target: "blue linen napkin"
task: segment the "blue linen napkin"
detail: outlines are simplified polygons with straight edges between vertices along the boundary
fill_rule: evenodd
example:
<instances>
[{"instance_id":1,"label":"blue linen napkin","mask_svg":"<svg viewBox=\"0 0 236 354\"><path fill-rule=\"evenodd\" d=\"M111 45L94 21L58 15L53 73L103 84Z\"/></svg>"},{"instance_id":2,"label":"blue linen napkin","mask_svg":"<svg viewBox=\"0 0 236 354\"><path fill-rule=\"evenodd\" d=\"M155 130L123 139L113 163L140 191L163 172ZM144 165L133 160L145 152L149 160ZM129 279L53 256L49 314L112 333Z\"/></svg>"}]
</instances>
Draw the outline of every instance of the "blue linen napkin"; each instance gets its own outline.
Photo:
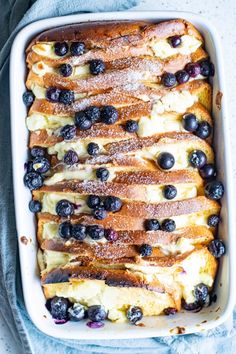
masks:
<instances>
[{"instance_id":1,"label":"blue linen napkin","mask_svg":"<svg viewBox=\"0 0 236 354\"><path fill-rule=\"evenodd\" d=\"M39 354L44 353L76 354L93 353L145 353L149 354L156 353L183 353L187 354L194 353L234 353L236 314L225 324L213 330L201 334L154 338L129 340L83 341L54 339L41 333L32 323L28 316L24 306L20 278L14 210L10 138L9 91L9 55L12 42L16 33L22 28L31 22L44 18L83 12L119 11L131 8L139 3L139 0L48 0L7 0L0 0L1 17L0 28L0 81L1 86L0 95L0 159L1 163L0 174L0 228L1 232L0 243L0 310L7 323L9 329L19 348L26 354L35 353ZM146 4L143 10L148 10Z\"/></svg>"}]
</instances>

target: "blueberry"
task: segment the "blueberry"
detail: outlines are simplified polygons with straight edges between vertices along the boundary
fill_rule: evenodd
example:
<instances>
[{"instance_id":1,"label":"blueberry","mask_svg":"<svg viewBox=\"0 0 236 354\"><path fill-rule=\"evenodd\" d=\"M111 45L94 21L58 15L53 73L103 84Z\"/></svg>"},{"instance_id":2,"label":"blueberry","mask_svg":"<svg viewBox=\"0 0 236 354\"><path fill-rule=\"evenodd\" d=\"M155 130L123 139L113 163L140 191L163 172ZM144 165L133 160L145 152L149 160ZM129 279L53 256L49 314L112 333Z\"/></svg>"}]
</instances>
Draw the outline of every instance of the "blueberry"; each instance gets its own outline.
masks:
<instances>
[{"instance_id":1,"label":"blueberry","mask_svg":"<svg viewBox=\"0 0 236 354\"><path fill-rule=\"evenodd\" d=\"M27 173L32 172L34 171L33 166L33 161L27 161L24 165L24 169L25 169Z\"/></svg>"},{"instance_id":2,"label":"blueberry","mask_svg":"<svg viewBox=\"0 0 236 354\"><path fill-rule=\"evenodd\" d=\"M144 257L149 256L152 254L152 246L148 244L142 244L139 249L140 255Z\"/></svg>"},{"instance_id":3,"label":"blueberry","mask_svg":"<svg viewBox=\"0 0 236 354\"><path fill-rule=\"evenodd\" d=\"M164 314L168 316L171 315L175 315L177 313L177 309L172 307L167 307L169 308L166 308L163 310Z\"/></svg>"},{"instance_id":4,"label":"blueberry","mask_svg":"<svg viewBox=\"0 0 236 354\"><path fill-rule=\"evenodd\" d=\"M78 163L79 159L77 154L76 152L72 150L68 150L64 156L64 163L68 165L73 165L77 163Z\"/></svg>"},{"instance_id":5,"label":"blueberry","mask_svg":"<svg viewBox=\"0 0 236 354\"><path fill-rule=\"evenodd\" d=\"M102 207L97 207L93 209L92 212L93 217L98 220L102 220L106 218L107 214L106 210Z\"/></svg>"},{"instance_id":6,"label":"blueberry","mask_svg":"<svg viewBox=\"0 0 236 354\"><path fill-rule=\"evenodd\" d=\"M163 194L166 199L170 200L175 198L177 194L177 190L175 186L171 185L166 185L163 190Z\"/></svg>"},{"instance_id":7,"label":"blueberry","mask_svg":"<svg viewBox=\"0 0 236 354\"><path fill-rule=\"evenodd\" d=\"M178 47L182 42L182 40L180 36L176 35L176 36L169 37L168 40L171 46L174 48Z\"/></svg>"},{"instance_id":8,"label":"blueberry","mask_svg":"<svg viewBox=\"0 0 236 354\"><path fill-rule=\"evenodd\" d=\"M65 217L70 216L74 214L74 205L70 202L69 201L64 199L65 200L60 200L56 205L56 211L57 215L62 216L60 217Z\"/></svg>"},{"instance_id":9,"label":"blueberry","mask_svg":"<svg viewBox=\"0 0 236 354\"><path fill-rule=\"evenodd\" d=\"M59 72L63 77L67 77L71 76L73 69L71 65L69 64L65 64L67 63L63 64L59 67Z\"/></svg>"},{"instance_id":10,"label":"blueberry","mask_svg":"<svg viewBox=\"0 0 236 354\"><path fill-rule=\"evenodd\" d=\"M220 218L219 215L215 214L213 214L209 216L207 222L208 226L212 227L216 227L219 223L220 222Z\"/></svg>"},{"instance_id":11,"label":"blueberry","mask_svg":"<svg viewBox=\"0 0 236 354\"><path fill-rule=\"evenodd\" d=\"M214 165L212 164L205 164L199 171L200 174L203 179L208 179L212 178L216 176L216 170Z\"/></svg>"},{"instance_id":12,"label":"blueberry","mask_svg":"<svg viewBox=\"0 0 236 354\"><path fill-rule=\"evenodd\" d=\"M214 200L218 200L222 198L224 193L224 187L222 183L217 181L211 181L213 182L209 182L205 187L205 196L210 199Z\"/></svg>"},{"instance_id":13,"label":"blueberry","mask_svg":"<svg viewBox=\"0 0 236 354\"><path fill-rule=\"evenodd\" d=\"M24 103L26 107L30 107L32 104L34 100L34 95L32 91L28 91L24 92L24 93L22 97Z\"/></svg>"},{"instance_id":14,"label":"blueberry","mask_svg":"<svg viewBox=\"0 0 236 354\"><path fill-rule=\"evenodd\" d=\"M85 116L93 123L95 123L99 121L100 119L100 111L99 107L93 106L89 106L91 107L86 108L84 111Z\"/></svg>"},{"instance_id":15,"label":"blueberry","mask_svg":"<svg viewBox=\"0 0 236 354\"><path fill-rule=\"evenodd\" d=\"M176 227L175 221L171 219L167 219L163 220L163 221L161 225L162 230L167 232L171 232L175 231Z\"/></svg>"},{"instance_id":16,"label":"blueberry","mask_svg":"<svg viewBox=\"0 0 236 354\"><path fill-rule=\"evenodd\" d=\"M198 137L202 139L206 139L211 135L212 129L209 123L205 121L203 121L199 123L197 128L195 132L195 133Z\"/></svg>"},{"instance_id":17,"label":"blueberry","mask_svg":"<svg viewBox=\"0 0 236 354\"><path fill-rule=\"evenodd\" d=\"M86 238L86 226L81 224L72 224L71 227L71 237L72 237L77 240L82 241Z\"/></svg>"},{"instance_id":18,"label":"blueberry","mask_svg":"<svg viewBox=\"0 0 236 354\"><path fill-rule=\"evenodd\" d=\"M197 77L201 73L201 69L199 63L188 63L185 68L185 69L189 75L189 76L193 78Z\"/></svg>"},{"instance_id":19,"label":"blueberry","mask_svg":"<svg viewBox=\"0 0 236 354\"><path fill-rule=\"evenodd\" d=\"M68 52L68 44L65 42L56 42L54 45L54 50L56 55L59 56L65 56Z\"/></svg>"},{"instance_id":20,"label":"blueberry","mask_svg":"<svg viewBox=\"0 0 236 354\"><path fill-rule=\"evenodd\" d=\"M192 303L186 303L183 299L182 301L182 307L187 311L189 311L195 313L199 312L202 308L202 304L198 304L200 303L196 301Z\"/></svg>"},{"instance_id":21,"label":"blueberry","mask_svg":"<svg viewBox=\"0 0 236 354\"><path fill-rule=\"evenodd\" d=\"M70 51L73 56L79 56L83 54L84 54L85 50L85 44L82 42L72 42L70 47Z\"/></svg>"},{"instance_id":22,"label":"blueberry","mask_svg":"<svg viewBox=\"0 0 236 354\"><path fill-rule=\"evenodd\" d=\"M140 307L134 306L130 306L126 313L127 318L132 324L136 324L136 322L140 321L142 319L143 315L142 309Z\"/></svg>"},{"instance_id":23,"label":"blueberry","mask_svg":"<svg viewBox=\"0 0 236 354\"><path fill-rule=\"evenodd\" d=\"M196 116L194 114L188 113L183 116L183 126L185 130L192 132L196 130L198 126L198 122Z\"/></svg>"},{"instance_id":24,"label":"blueberry","mask_svg":"<svg viewBox=\"0 0 236 354\"><path fill-rule=\"evenodd\" d=\"M122 202L120 198L112 196L109 196L105 198L104 202L104 206L105 210L113 212L116 212L120 210L122 206Z\"/></svg>"},{"instance_id":25,"label":"blueberry","mask_svg":"<svg viewBox=\"0 0 236 354\"><path fill-rule=\"evenodd\" d=\"M42 206L41 202L35 200L31 200L29 203L29 210L33 213L37 213L41 211L42 207Z\"/></svg>"},{"instance_id":26,"label":"blueberry","mask_svg":"<svg viewBox=\"0 0 236 354\"><path fill-rule=\"evenodd\" d=\"M56 296L51 300L50 309L51 307L51 311L50 311L53 318L59 320L66 320L68 317L68 309L70 304L68 299L61 297Z\"/></svg>"},{"instance_id":27,"label":"blueberry","mask_svg":"<svg viewBox=\"0 0 236 354\"><path fill-rule=\"evenodd\" d=\"M201 304L204 303L207 297L209 292L209 288L205 284L201 283L194 287L194 289L193 293L195 298L197 302Z\"/></svg>"},{"instance_id":28,"label":"blueberry","mask_svg":"<svg viewBox=\"0 0 236 354\"><path fill-rule=\"evenodd\" d=\"M109 173L108 169L104 168L100 167L102 168L99 168L96 170L96 174L97 178L101 180L103 182L107 181L109 177Z\"/></svg>"},{"instance_id":29,"label":"blueberry","mask_svg":"<svg viewBox=\"0 0 236 354\"><path fill-rule=\"evenodd\" d=\"M101 226L97 225L91 225L87 226L87 232L90 237L94 240L98 240L103 238L105 233L104 234L104 230Z\"/></svg>"},{"instance_id":30,"label":"blueberry","mask_svg":"<svg viewBox=\"0 0 236 354\"><path fill-rule=\"evenodd\" d=\"M50 170L50 163L48 159L44 157L38 157L33 160L33 169L37 172L41 173L45 173Z\"/></svg>"},{"instance_id":31,"label":"blueberry","mask_svg":"<svg viewBox=\"0 0 236 354\"><path fill-rule=\"evenodd\" d=\"M43 177L37 172L28 172L30 173L26 173L24 177L24 184L31 190L35 190L41 188L43 184Z\"/></svg>"},{"instance_id":32,"label":"blueberry","mask_svg":"<svg viewBox=\"0 0 236 354\"><path fill-rule=\"evenodd\" d=\"M87 204L89 208L93 209L97 207L101 204L101 200L99 196L93 195L89 195L87 199Z\"/></svg>"},{"instance_id":33,"label":"blueberry","mask_svg":"<svg viewBox=\"0 0 236 354\"><path fill-rule=\"evenodd\" d=\"M61 92L59 98L59 102L65 105L69 105L73 103L75 99L74 92L70 90L61 90Z\"/></svg>"},{"instance_id":34,"label":"blueberry","mask_svg":"<svg viewBox=\"0 0 236 354\"><path fill-rule=\"evenodd\" d=\"M183 70L179 70L176 74L176 78L179 84L183 84L189 81L189 77L190 78L188 73L186 72L188 71Z\"/></svg>"},{"instance_id":35,"label":"blueberry","mask_svg":"<svg viewBox=\"0 0 236 354\"><path fill-rule=\"evenodd\" d=\"M105 320L107 316L107 314L105 310L102 306L98 305L93 305L88 308L88 317L91 321L95 322L99 322Z\"/></svg>"},{"instance_id":36,"label":"blueberry","mask_svg":"<svg viewBox=\"0 0 236 354\"><path fill-rule=\"evenodd\" d=\"M207 158L204 152L200 150L195 150L191 152L189 156L189 161L192 166L196 168L200 168L204 166L206 164L207 160Z\"/></svg>"},{"instance_id":37,"label":"blueberry","mask_svg":"<svg viewBox=\"0 0 236 354\"><path fill-rule=\"evenodd\" d=\"M148 231L156 231L160 229L160 225L158 221L159 220L153 219L149 219L145 220L145 230Z\"/></svg>"},{"instance_id":38,"label":"blueberry","mask_svg":"<svg viewBox=\"0 0 236 354\"><path fill-rule=\"evenodd\" d=\"M86 314L86 311L84 306L78 303L74 303L73 306L68 309L68 311L69 319L76 322L81 320L85 318Z\"/></svg>"},{"instance_id":39,"label":"blueberry","mask_svg":"<svg viewBox=\"0 0 236 354\"><path fill-rule=\"evenodd\" d=\"M82 111L75 113L75 123L76 127L80 129L81 130L87 130L91 128L92 124L92 122L86 115L83 111Z\"/></svg>"},{"instance_id":40,"label":"blueberry","mask_svg":"<svg viewBox=\"0 0 236 354\"><path fill-rule=\"evenodd\" d=\"M74 125L65 125L65 126L61 128L60 132L60 136L65 140L70 140L74 138L76 134L76 126Z\"/></svg>"},{"instance_id":41,"label":"blueberry","mask_svg":"<svg viewBox=\"0 0 236 354\"><path fill-rule=\"evenodd\" d=\"M174 74L170 73L164 73L161 80L162 84L166 87L174 87L172 86L176 85L176 76Z\"/></svg>"},{"instance_id":42,"label":"blueberry","mask_svg":"<svg viewBox=\"0 0 236 354\"><path fill-rule=\"evenodd\" d=\"M109 241L116 241L118 238L118 234L115 230L111 229L106 229L105 232L105 238Z\"/></svg>"},{"instance_id":43,"label":"blueberry","mask_svg":"<svg viewBox=\"0 0 236 354\"><path fill-rule=\"evenodd\" d=\"M99 153L99 145L93 142L92 142L88 144L87 147L87 151L89 155L94 156L98 155Z\"/></svg>"},{"instance_id":44,"label":"blueberry","mask_svg":"<svg viewBox=\"0 0 236 354\"><path fill-rule=\"evenodd\" d=\"M212 255L216 258L219 258L225 254L225 246L223 242L223 241L216 239L214 240L212 240L208 246L208 249Z\"/></svg>"},{"instance_id":45,"label":"blueberry","mask_svg":"<svg viewBox=\"0 0 236 354\"><path fill-rule=\"evenodd\" d=\"M98 59L94 59L96 60L92 60L89 62L89 66L90 72L92 75L97 75L104 72L106 68L105 65L105 64L102 60Z\"/></svg>"},{"instance_id":46,"label":"blueberry","mask_svg":"<svg viewBox=\"0 0 236 354\"><path fill-rule=\"evenodd\" d=\"M175 159L173 155L167 152L162 152L164 153L159 154L157 161L158 164L162 169L167 170L171 169L173 167L175 163Z\"/></svg>"},{"instance_id":47,"label":"blueberry","mask_svg":"<svg viewBox=\"0 0 236 354\"><path fill-rule=\"evenodd\" d=\"M111 125L115 123L118 119L118 112L114 106L106 106L102 107L100 112L101 114L101 118L102 122L108 125Z\"/></svg>"},{"instance_id":48,"label":"blueberry","mask_svg":"<svg viewBox=\"0 0 236 354\"><path fill-rule=\"evenodd\" d=\"M60 95L61 91L60 89L53 87L51 87L46 90L46 99L52 102L59 102Z\"/></svg>"},{"instance_id":49,"label":"blueberry","mask_svg":"<svg viewBox=\"0 0 236 354\"><path fill-rule=\"evenodd\" d=\"M59 236L64 239L69 239L71 236L71 223L67 221L64 222L59 225L58 232Z\"/></svg>"},{"instance_id":50,"label":"blueberry","mask_svg":"<svg viewBox=\"0 0 236 354\"><path fill-rule=\"evenodd\" d=\"M44 149L40 147L33 147L30 152L32 157L43 157L45 154L45 149Z\"/></svg>"},{"instance_id":51,"label":"blueberry","mask_svg":"<svg viewBox=\"0 0 236 354\"><path fill-rule=\"evenodd\" d=\"M215 71L214 66L214 65L207 60L203 60L205 61L201 61L200 64L201 75L206 76L204 77L214 76Z\"/></svg>"},{"instance_id":52,"label":"blueberry","mask_svg":"<svg viewBox=\"0 0 236 354\"><path fill-rule=\"evenodd\" d=\"M133 120L128 120L127 122L126 120L125 126L125 130L130 133L134 133L138 131L138 127L139 127L137 122Z\"/></svg>"}]
</instances>

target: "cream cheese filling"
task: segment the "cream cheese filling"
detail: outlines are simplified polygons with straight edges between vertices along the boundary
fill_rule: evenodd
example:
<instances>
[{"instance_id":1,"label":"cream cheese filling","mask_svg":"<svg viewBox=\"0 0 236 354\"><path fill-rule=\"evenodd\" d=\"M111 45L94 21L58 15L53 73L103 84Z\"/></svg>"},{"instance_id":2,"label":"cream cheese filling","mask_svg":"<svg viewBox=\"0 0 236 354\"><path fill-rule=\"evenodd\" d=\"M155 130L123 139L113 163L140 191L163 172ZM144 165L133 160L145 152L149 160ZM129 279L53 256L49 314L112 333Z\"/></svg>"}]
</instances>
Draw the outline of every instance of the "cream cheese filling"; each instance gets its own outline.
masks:
<instances>
[{"instance_id":1,"label":"cream cheese filling","mask_svg":"<svg viewBox=\"0 0 236 354\"><path fill-rule=\"evenodd\" d=\"M181 38L181 43L178 47L174 48L170 45L168 40L165 39L154 42L151 45L151 47L154 52L155 56L160 57L158 58L164 59L166 58L177 54L188 55L195 52L202 44L202 42L197 39L193 36L189 35L182 35Z\"/></svg>"},{"instance_id":2,"label":"cream cheese filling","mask_svg":"<svg viewBox=\"0 0 236 354\"><path fill-rule=\"evenodd\" d=\"M59 73L58 69L56 68L51 67L43 62L44 61L40 61L32 65L32 72L40 77L44 76L47 73ZM68 77L71 78L82 78L90 76L89 65L83 65L81 66L73 66L72 70L72 74Z\"/></svg>"},{"instance_id":3,"label":"cream cheese filling","mask_svg":"<svg viewBox=\"0 0 236 354\"><path fill-rule=\"evenodd\" d=\"M97 180L96 173L96 169L100 166L98 165L94 166L88 165L77 165L69 167L63 169L63 171L57 172L52 175L52 176L45 179L44 184L47 185L53 185L64 180L80 180L82 181ZM109 176L107 180L107 182L111 182L115 178L117 173L120 172L130 172L139 170L136 168L129 167L121 166L123 167L107 167L107 168L109 172Z\"/></svg>"}]
</instances>

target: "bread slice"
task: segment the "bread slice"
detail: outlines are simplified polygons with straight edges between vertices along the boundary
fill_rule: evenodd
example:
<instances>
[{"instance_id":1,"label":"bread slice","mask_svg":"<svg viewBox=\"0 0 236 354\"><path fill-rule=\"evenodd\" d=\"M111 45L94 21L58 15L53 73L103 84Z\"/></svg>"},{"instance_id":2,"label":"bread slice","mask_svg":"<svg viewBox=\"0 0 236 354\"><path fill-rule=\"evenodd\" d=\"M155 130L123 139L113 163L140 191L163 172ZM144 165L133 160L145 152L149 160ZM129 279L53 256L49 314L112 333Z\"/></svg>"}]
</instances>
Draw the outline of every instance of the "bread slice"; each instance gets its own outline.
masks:
<instances>
[{"instance_id":1,"label":"bread slice","mask_svg":"<svg viewBox=\"0 0 236 354\"><path fill-rule=\"evenodd\" d=\"M56 237L52 238L53 234L43 232L39 237L49 237L49 239L45 239L41 242L40 246L42 250L50 251L49 254L53 253L55 258L57 253L60 256L61 251L64 255L64 259L72 261L84 259L85 258L91 260L91 263L95 261L111 260L129 258L134 259L141 256L139 249L142 244L147 243L153 247L151 259L171 256L173 254L182 254L191 251L199 244L204 245L208 244L213 238L212 232L204 226L194 226L189 228L184 228L172 235L163 231L149 232L145 233L144 231L119 231L117 240L113 242L103 241L98 242L94 241L89 238L82 243L73 239L68 241L61 239L57 233ZM57 230L58 225L51 223L48 226L46 223L46 230L51 231ZM64 266L63 261L62 264L58 264L57 266ZM144 258L148 261L149 257ZM41 231L39 228L39 234Z\"/></svg>"},{"instance_id":2,"label":"bread slice","mask_svg":"<svg viewBox=\"0 0 236 354\"><path fill-rule=\"evenodd\" d=\"M31 42L27 49L27 62L29 67L42 59L47 65L54 66L64 63L69 63L75 65L82 65L93 59L100 59L106 62L126 58L140 56L158 56L160 54L154 50L156 43L160 45L160 41L167 41L168 37L176 35L187 35L192 37L199 41L199 46L203 45L203 38L192 24L180 19L154 24L146 22L134 23L126 21L117 23L110 23L104 24L94 23L89 27L85 24L78 24L68 27L63 27L47 31L40 35ZM42 44L46 43L52 43L55 41L64 41L80 41L84 42L87 50L84 54L78 57L68 56L62 58L53 56L50 57ZM170 54L175 55L176 51L171 50ZM194 51L192 59L194 59Z\"/></svg>"},{"instance_id":3,"label":"bread slice","mask_svg":"<svg viewBox=\"0 0 236 354\"><path fill-rule=\"evenodd\" d=\"M155 113L150 102L124 107L119 109L119 119L118 123L112 126L108 126L100 123L96 124L88 131L84 131L77 129L76 135L76 139L90 139L94 138L111 139L129 139L135 136L141 137L152 136L159 133L160 134L173 131L178 132L186 132L182 123L184 114L175 112L166 112L161 114ZM70 117L62 120L60 117L52 116L49 118L41 114L39 118L38 113L32 113L32 115L27 117L27 124L31 129L29 147L37 146L50 147L63 140L63 139L58 132L58 128L62 127L66 123L71 124L74 119ZM190 113L194 114L199 122L204 121L208 122L211 126L213 125L212 118L204 106L197 102L190 107L186 109L186 113ZM135 120L139 122L139 129L136 135L124 131L124 123L129 119ZM210 143L212 139L212 135L206 140ZM39 130L40 127L44 128Z\"/></svg>"},{"instance_id":4,"label":"bread slice","mask_svg":"<svg viewBox=\"0 0 236 354\"><path fill-rule=\"evenodd\" d=\"M211 86L203 80L195 80L187 83L179 85L171 89L160 88L160 85L154 86L140 84L138 85L122 85L113 89L108 92L80 98L70 105L65 105L58 103L52 103L44 99L35 99L30 109L29 114L30 115L34 112L38 112L47 115L69 116L75 114L75 112L85 109L87 107L94 105L98 106L107 105L112 105L118 108L124 106L136 105L145 102L156 102L160 99L168 94L170 99L175 92L194 97L190 104L186 109L193 105L195 100L203 105L209 112L211 111L212 93ZM183 113L186 112L184 108Z\"/></svg>"}]
</instances>

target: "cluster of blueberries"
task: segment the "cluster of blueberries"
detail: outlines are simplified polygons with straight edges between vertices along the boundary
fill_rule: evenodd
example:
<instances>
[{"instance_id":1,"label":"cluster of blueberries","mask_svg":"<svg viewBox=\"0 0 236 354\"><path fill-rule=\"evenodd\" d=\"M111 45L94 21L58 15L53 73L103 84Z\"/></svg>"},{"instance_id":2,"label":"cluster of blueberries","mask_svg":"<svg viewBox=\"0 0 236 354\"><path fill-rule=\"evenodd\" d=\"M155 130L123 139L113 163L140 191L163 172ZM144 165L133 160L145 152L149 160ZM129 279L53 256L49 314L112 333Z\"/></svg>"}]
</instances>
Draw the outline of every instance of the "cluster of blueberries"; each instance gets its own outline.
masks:
<instances>
[{"instance_id":1,"label":"cluster of blueberries","mask_svg":"<svg viewBox=\"0 0 236 354\"><path fill-rule=\"evenodd\" d=\"M184 129L188 131L193 133L200 138L205 140L206 139L211 135L212 129L210 125L207 121L203 121L199 122L198 121L195 115L191 113L190 113L183 115L183 125Z\"/></svg>"},{"instance_id":2,"label":"cluster of blueberries","mask_svg":"<svg viewBox=\"0 0 236 354\"><path fill-rule=\"evenodd\" d=\"M87 130L91 128L93 124L101 122L107 125L111 125L115 123L118 119L118 113L117 109L113 106L107 105L109 106L96 107L98 106L90 106L84 110L75 113L75 125L67 125L62 128L60 132L61 137L65 140L70 140L74 138L76 134L76 128L83 130ZM123 126L124 130L130 133L135 133L138 129L138 123L134 120L127 120Z\"/></svg>"},{"instance_id":3,"label":"cluster of blueberries","mask_svg":"<svg viewBox=\"0 0 236 354\"><path fill-rule=\"evenodd\" d=\"M180 70L175 73L175 74L167 72L166 72L162 75L161 82L164 86L169 88L174 86L178 83L183 84L189 81L190 78L194 78L200 74L205 77L214 76L215 69L213 63L212 63L207 60L204 60L199 63L189 63L185 66L185 70Z\"/></svg>"},{"instance_id":4,"label":"cluster of blueberries","mask_svg":"<svg viewBox=\"0 0 236 354\"><path fill-rule=\"evenodd\" d=\"M206 180L210 180L216 176L216 172L214 164L207 164L207 159L206 155L203 151L199 150L193 150L189 155L189 162L194 168L198 168L201 176ZM209 199L218 200L222 198L224 193L224 188L222 183L218 181L211 181L206 184L205 189L205 194ZM175 159L172 154L167 152L162 152L164 153L160 153L157 159L157 162L161 169L165 170L169 170L173 167L175 163ZM172 185L171 187L168 186L169 193L172 194L171 192L175 193ZM166 197L170 200L171 198ZM168 192L167 195L168 197Z\"/></svg>"},{"instance_id":5,"label":"cluster of blueberries","mask_svg":"<svg viewBox=\"0 0 236 354\"><path fill-rule=\"evenodd\" d=\"M31 190L37 189L41 187L42 187L44 179L44 174L48 172L50 169L50 164L49 160L45 157L46 152L44 148L39 147L35 147L31 149L31 157L34 159L29 161L25 164L26 173L24 177L24 182L27 187ZM34 203L31 203L32 209Z\"/></svg>"},{"instance_id":6,"label":"cluster of blueberries","mask_svg":"<svg viewBox=\"0 0 236 354\"><path fill-rule=\"evenodd\" d=\"M103 220L107 216L107 212L116 212L120 210L122 206L122 202L119 197L110 196L106 197L102 202L100 198L100 197L94 195L90 195L87 200L87 204L92 210L92 214L95 219L99 220ZM59 201L56 205L56 212L59 216L63 217L67 217L72 215L74 214L75 206L74 204L67 200L64 199Z\"/></svg>"},{"instance_id":7,"label":"cluster of blueberries","mask_svg":"<svg viewBox=\"0 0 236 354\"><path fill-rule=\"evenodd\" d=\"M162 84L167 87L171 87L175 86L178 82L179 84L183 84L189 81L190 78L194 78L201 74L201 75L205 77L214 76L215 71L214 66L215 65L208 60L202 60L201 62L197 63L189 63L185 66L185 70L180 70L175 74L171 73L167 73L167 72L162 75ZM181 36L173 36L168 39L170 45L174 48L176 48L181 45L182 41Z\"/></svg>"},{"instance_id":8,"label":"cluster of blueberries","mask_svg":"<svg viewBox=\"0 0 236 354\"><path fill-rule=\"evenodd\" d=\"M171 219L167 219L163 220L161 224L160 223L157 219L147 219L144 226L146 231L156 231L161 230L167 232L171 232L175 231L176 227L175 221ZM221 240L215 239L211 241L208 247L209 250L214 257L219 258L225 253L225 248L224 244ZM143 256L150 256L152 253L152 246L148 244L143 244L140 248L140 254ZM220 219L218 215L214 214L209 216L207 222L210 227L216 227L219 223Z\"/></svg>"},{"instance_id":9,"label":"cluster of blueberries","mask_svg":"<svg viewBox=\"0 0 236 354\"><path fill-rule=\"evenodd\" d=\"M169 87L173 87L177 82L180 84L186 83L190 78L194 78L201 74L201 75L205 77L214 76L215 71L213 63L212 63L208 60L202 60L201 62L197 63L189 63L185 66L185 70L181 70L176 73L177 74L167 73L163 74L162 78L162 82L164 86ZM181 36L174 36L169 38L169 44L174 48L176 48L182 44Z\"/></svg>"},{"instance_id":10,"label":"cluster of blueberries","mask_svg":"<svg viewBox=\"0 0 236 354\"><path fill-rule=\"evenodd\" d=\"M94 323L99 323L107 318L107 313L103 306L99 305L93 305L87 308L79 303L71 303L67 298L55 296L51 299L47 300L46 304L46 308L48 309L56 323L64 323L68 321L68 320L77 322L83 319L88 319ZM142 318L143 314L141 308L136 306L130 306L126 312L126 316L130 323L134 324ZM96 328L96 326L91 326L92 328Z\"/></svg>"},{"instance_id":11,"label":"cluster of blueberries","mask_svg":"<svg viewBox=\"0 0 236 354\"><path fill-rule=\"evenodd\" d=\"M89 236L94 240L99 240L105 237L108 241L116 241L118 238L118 233L114 230L110 228L109 229L105 229L102 227L98 225L90 225L76 224L72 224L68 221L65 221L59 225L58 232L59 236L66 240L71 239L69 238L74 238L75 240L82 241L87 237L85 236Z\"/></svg>"}]
</instances>

